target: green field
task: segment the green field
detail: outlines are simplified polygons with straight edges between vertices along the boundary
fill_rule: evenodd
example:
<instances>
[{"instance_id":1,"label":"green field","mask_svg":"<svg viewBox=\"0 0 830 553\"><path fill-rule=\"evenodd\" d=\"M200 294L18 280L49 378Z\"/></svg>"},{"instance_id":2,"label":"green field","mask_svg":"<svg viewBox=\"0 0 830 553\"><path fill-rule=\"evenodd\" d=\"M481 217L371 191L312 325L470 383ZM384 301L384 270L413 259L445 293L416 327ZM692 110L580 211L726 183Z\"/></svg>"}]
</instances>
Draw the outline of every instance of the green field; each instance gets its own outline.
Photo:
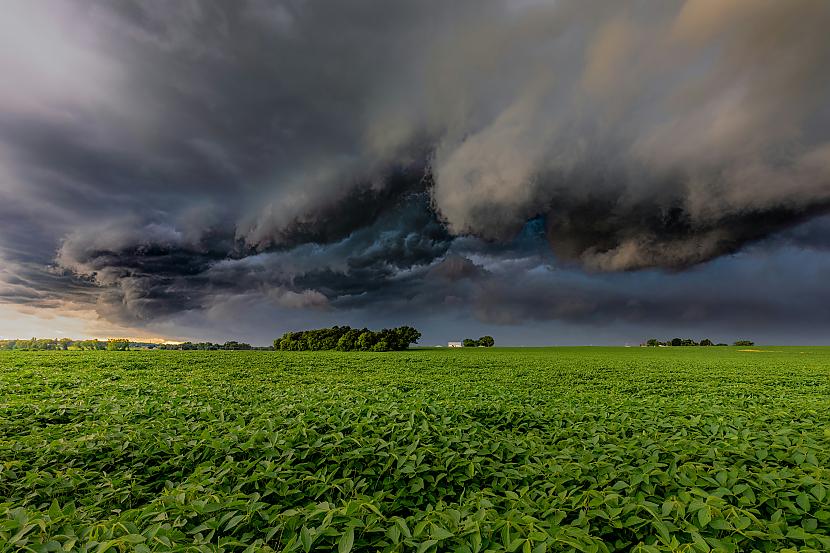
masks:
<instances>
[{"instance_id":1,"label":"green field","mask_svg":"<svg viewBox=\"0 0 830 553\"><path fill-rule=\"evenodd\" d=\"M691 348L588 348L421 350L394 353L270 352L0 352L0 549L42 551L252 550L305 551L521 551L830 551L830 348L761 347L762 352Z\"/></svg>"}]
</instances>

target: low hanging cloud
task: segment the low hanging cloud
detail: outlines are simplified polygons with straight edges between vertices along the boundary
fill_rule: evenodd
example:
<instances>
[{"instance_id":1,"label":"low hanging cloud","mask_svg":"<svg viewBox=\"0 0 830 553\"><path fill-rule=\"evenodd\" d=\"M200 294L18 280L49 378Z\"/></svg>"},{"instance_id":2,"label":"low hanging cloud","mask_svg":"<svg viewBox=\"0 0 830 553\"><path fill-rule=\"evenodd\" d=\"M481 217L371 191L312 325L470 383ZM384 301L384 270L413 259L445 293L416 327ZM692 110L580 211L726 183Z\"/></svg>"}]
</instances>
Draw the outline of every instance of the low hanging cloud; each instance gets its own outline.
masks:
<instances>
[{"instance_id":1,"label":"low hanging cloud","mask_svg":"<svg viewBox=\"0 0 830 553\"><path fill-rule=\"evenodd\" d=\"M518 59L538 60L524 64L527 72L500 110L478 127L458 133L459 139L441 142L435 161L435 201L451 230L503 239L514 234L530 216L547 215L549 241L559 256L595 270L625 270L651 267L684 268L738 250L743 245L826 212L830 198L830 141L826 103L830 78L820 68L830 62L830 46L822 30L830 20L830 7L820 2L771 3L690 1L642 11L627 5L601 3L579 8L572 4L529 10L526 23L501 36L501 47ZM570 14L572 25L555 25ZM547 45L550 55L537 59Z\"/></svg>"},{"instance_id":2,"label":"low hanging cloud","mask_svg":"<svg viewBox=\"0 0 830 553\"><path fill-rule=\"evenodd\" d=\"M0 301L47 307L83 303L111 320L139 322L209 309L230 297L256 295L281 308L327 310L465 304L482 320L518 322L538 316L524 311L519 282L548 299L548 318L591 320L629 305L620 294L597 296L590 284L543 292L551 279L527 281L544 265L595 273L687 269L747 248L822 247L827 241L822 216L830 212L830 40L830 3L810 0L776 2L695 0L647 5L605 1L459 0L325 2L321 0L150 3L59 1L46 6L20 0L8 4L0 28L0 70L9 86L0 89L0 222ZM661 320L657 306L641 301L637 311ZM534 240L525 238L531 220Z\"/></svg>"}]
</instances>

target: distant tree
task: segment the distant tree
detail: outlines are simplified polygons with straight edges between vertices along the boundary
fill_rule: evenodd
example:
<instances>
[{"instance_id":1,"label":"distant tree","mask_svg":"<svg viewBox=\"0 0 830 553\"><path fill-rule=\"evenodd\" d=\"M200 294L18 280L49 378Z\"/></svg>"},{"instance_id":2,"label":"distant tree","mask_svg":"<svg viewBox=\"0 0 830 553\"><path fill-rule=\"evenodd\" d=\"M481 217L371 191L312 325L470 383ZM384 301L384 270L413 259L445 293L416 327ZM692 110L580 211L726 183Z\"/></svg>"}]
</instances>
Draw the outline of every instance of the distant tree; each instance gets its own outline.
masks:
<instances>
[{"instance_id":1,"label":"distant tree","mask_svg":"<svg viewBox=\"0 0 830 553\"><path fill-rule=\"evenodd\" d=\"M671 346L681 346L682 344L682 339L678 338L673 338L671 341Z\"/></svg>"},{"instance_id":2,"label":"distant tree","mask_svg":"<svg viewBox=\"0 0 830 553\"><path fill-rule=\"evenodd\" d=\"M657 339L651 338L653 339L649 339L646 343L647 346L652 347L657 347L660 343Z\"/></svg>"},{"instance_id":3,"label":"distant tree","mask_svg":"<svg viewBox=\"0 0 830 553\"><path fill-rule=\"evenodd\" d=\"M32 344L36 341L33 337L31 340L16 340L14 350L28 350L32 349Z\"/></svg>"},{"instance_id":4,"label":"distant tree","mask_svg":"<svg viewBox=\"0 0 830 553\"><path fill-rule=\"evenodd\" d=\"M279 349L286 351L294 351L298 349L297 344L297 340L294 336L298 333L286 332L279 341ZM275 340L275 347L277 343Z\"/></svg>"},{"instance_id":5,"label":"distant tree","mask_svg":"<svg viewBox=\"0 0 830 553\"><path fill-rule=\"evenodd\" d=\"M378 341L374 343L370 349L371 351L380 352L391 351L391 347L387 339L381 337Z\"/></svg>"},{"instance_id":6,"label":"distant tree","mask_svg":"<svg viewBox=\"0 0 830 553\"><path fill-rule=\"evenodd\" d=\"M697 342L692 339L683 339L681 345L684 346L695 346L699 345Z\"/></svg>"},{"instance_id":7,"label":"distant tree","mask_svg":"<svg viewBox=\"0 0 830 553\"><path fill-rule=\"evenodd\" d=\"M106 348L109 351L126 351L129 347L129 341L125 339L111 339L107 341Z\"/></svg>"},{"instance_id":8,"label":"distant tree","mask_svg":"<svg viewBox=\"0 0 830 553\"><path fill-rule=\"evenodd\" d=\"M712 346L714 345L712 341L710 339L706 338L701 340L699 345L702 346Z\"/></svg>"},{"instance_id":9,"label":"distant tree","mask_svg":"<svg viewBox=\"0 0 830 553\"><path fill-rule=\"evenodd\" d=\"M403 350L408 348L410 344L417 343L421 336L420 332L410 326L405 326L373 332L366 328L360 329L354 329L348 326L333 326L335 327L293 332L287 332L280 338L274 341L274 349L296 351L305 350L376 351L384 351Z\"/></svg>"},{"instance_id":10,"label":"distant tree","mask_svg":"<svg viewBox=\"0 0 830 553\"><path fill-rule=\"evenodd\" d=\"M238 341L226 341L222 346L222 350L251 350L252 348L251 344L236 342Z\"/></svg>"},{"instance_id":11,"label":"distant tree","mask_svg":"<svg viewBox=\"0 0 830 553\"><path fill-rule=\"evenodd\" d=\"M753 346L755 345L753 341L745 340L739 340L734 342L734 346Z\"/></svg>"},{"instance_id":12,"label":"distant tree","mask_svg":"<svg viewBox=\"0 0 830 553\"><path fill-rule=\"evenodd\" d=\"M342 351L353 351L358 348L357 343L358 339L361 334L360 330L350 328L350 329L341 336L337 343L336 349Z\"/></svg>"},{"instance_id":13,"label":"distant tree","mask_svg":"<svg viewBox=\"0 0 830 553\"><path fill-rule=\"evenodd\" d=\"M728 346L728 344L724 343L717 343L716 346Z\"/></svg>"},{"instance_id":14,"label":"distant tree","mask_svg":"<svg viewBox=\"0 0 830 553\"><path fill-rule=\"evenodd\" d=\"M53 350L57 349L57 340L51 339L39 338L41 339L33 338L30 342L30 349L35 350L42 351L49 350Z\"/></svg>"},{"instance_id":15,"label":"distant tree","mask_svg":"<svg viewBox=\"0 0 830 553\"><path fill-rule=\"evenodd\" d=\"M471 339L467 338L469 339L464 339L462 343L463 347L478 347L480 343L476 340Z\"/></svg>"},{"instance_id":16,"label":"distant tree","mask_svg":"<svg viewBox=\"0 0 830 553\"><path fill-rule=\"evenodd\" d=\"M94 340L83 340L85 341L76 342L76 345L82 350L102 350L106 349L107 343L102 341Z\"/></svg>"},{"instance_id":17,"label":"distant tree","mask_svg":"<svg viewBox=\"0 0 830 553\"><path fill-rule=\"evenodd\" d=\"M421 337L421 333L415 328L408 326L402 326L391 330L391 337L390 344L393 350L405 350L412 344L416 344Z\"/></svg>"},{"instance_id":18,"label":"distant tree","mask_svg":"<svg viewBox=\"0 0 830 553\"><path fill-rule=\"evenodd\" d=\"M373 347L377 340L376 334L365 329L358 337L356 341L356 349L363 351L369 351Z\"/></svg>"},{"instance_id":19,"label":"distant tree","mask_svg":"<svg viewBox=\"0 0 830 553\"><path fill-rule=\"evenodd\" d=\"M489 347L493 347L495 343L494 337L487 335L480 337L478 341L480 346Z\"/></svg>"}]
</instances>

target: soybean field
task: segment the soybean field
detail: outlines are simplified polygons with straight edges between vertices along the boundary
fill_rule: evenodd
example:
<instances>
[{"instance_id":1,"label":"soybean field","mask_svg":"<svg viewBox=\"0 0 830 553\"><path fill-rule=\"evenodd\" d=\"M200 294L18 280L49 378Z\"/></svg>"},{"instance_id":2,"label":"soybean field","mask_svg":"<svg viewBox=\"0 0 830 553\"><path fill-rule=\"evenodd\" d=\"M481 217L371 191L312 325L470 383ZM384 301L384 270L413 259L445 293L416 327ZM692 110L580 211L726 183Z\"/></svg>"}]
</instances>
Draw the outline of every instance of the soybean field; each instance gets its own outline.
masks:
<instances>
[{"instance_id":1,"label":"soybean field","mask_svg":"<svg viewBox=\"0 0 830 553\"><path fill-rule=\"evenodd\" d=\"M151 551L432 552L789 551L830 551L830 348L760 347L747 351L731 347L652 348L422 349L390 353L249 351L0 352L0 551Z\"/></svg>"}]
</instances>

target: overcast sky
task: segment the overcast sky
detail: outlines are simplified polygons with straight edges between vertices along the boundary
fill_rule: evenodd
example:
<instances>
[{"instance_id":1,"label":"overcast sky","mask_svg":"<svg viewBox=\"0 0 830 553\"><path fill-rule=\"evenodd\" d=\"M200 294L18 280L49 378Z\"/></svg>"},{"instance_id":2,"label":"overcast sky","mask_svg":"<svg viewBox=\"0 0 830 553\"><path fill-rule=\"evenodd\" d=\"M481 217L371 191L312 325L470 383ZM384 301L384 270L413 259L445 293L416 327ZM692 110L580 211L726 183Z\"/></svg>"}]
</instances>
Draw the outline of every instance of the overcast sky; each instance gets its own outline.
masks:
<instances>
[{"instance_id":1,"label":"overcast sky","mask_svg":"<svg viewBox=\"0 0 830 553\"><path fill-rule=\"evenodd\" d=\"M61 336L125 336L209 340L240 339L264 345L287 330L341 324L376 327L412 324L423 331L425 345L491 333L499 344L618 344L679 336L729 341L744 337L767 343L830 343L830 1L703 0L652 2L507 0L122 2L10 0L0 26L0 337Z\"/></svg>"}]
</instances>

